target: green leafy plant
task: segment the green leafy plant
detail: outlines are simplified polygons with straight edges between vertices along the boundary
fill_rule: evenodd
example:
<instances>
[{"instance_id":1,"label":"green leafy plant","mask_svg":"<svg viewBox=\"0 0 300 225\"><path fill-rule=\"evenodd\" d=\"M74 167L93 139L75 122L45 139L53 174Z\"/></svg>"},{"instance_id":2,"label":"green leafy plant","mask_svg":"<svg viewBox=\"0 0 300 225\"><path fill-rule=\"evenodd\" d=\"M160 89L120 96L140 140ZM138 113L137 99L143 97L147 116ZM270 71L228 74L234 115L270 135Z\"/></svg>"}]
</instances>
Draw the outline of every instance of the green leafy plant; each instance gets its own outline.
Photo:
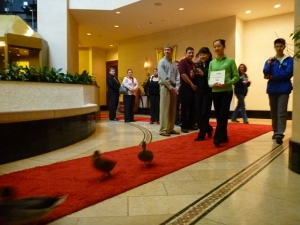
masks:
<instances>
[{"instance_id":1,"label":"green leafy plant","mask_svg":"<svg viewBox=\"0 0 300 225\"><path fill-rule=\"evenodd\" d=\"M293 41L294 39L294 44L296 48L297 46L297 50L294 55L294 58L300 59L300 30L295 30L294 32L290 34L290 38L291 36Z\"/></svg>"},{"instance_id":2,"label":"green leafy plant","mask_svg":"<svg viewBox=\"0 0 300 225\"><path fill-rule=\"evenodd\" d=\"M61 68L59 69L51 68L50 70L48 66L38 69L31 67L19 65L14 63L8 65L6 69L0 71L0 80L15 81L23 81L40 82L61 83L65 83L84 84L97 85L95 78L89 74L85 69L81 74L77 73L73 74L68 73L63 73Z\"/></svg>"}]
</instances>

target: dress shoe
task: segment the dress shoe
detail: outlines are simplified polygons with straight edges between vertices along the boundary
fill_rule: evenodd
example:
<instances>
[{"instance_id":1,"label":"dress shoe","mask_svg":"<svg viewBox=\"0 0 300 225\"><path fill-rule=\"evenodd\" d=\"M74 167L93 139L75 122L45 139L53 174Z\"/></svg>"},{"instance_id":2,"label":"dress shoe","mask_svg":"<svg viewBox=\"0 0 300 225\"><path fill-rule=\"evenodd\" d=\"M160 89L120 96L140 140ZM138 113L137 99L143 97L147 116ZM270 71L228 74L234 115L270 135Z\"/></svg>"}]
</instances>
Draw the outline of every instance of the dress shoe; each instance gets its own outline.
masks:
<instances>
[{"instance_id":1,"label":"dress shoe","mask_svg":"<svg viewBox=\"0 0 300 225\"><path fill-rule=\"evenodd\" d=\"M220 146L220 142L216 140L213 141L215 142L213 142L216 147L219 147Z\"/></svg>"},{"instance_id":2,"label":"dress shoe","mask_svg":"<svg viewBox=\"0 0 300 225\"><path fill-rule=\"evenodd\" d=\"M182 122L181 121L177 121L176 120L175 125L180 126L182 125Z\"/></svg>"},{"instance_id":3,"label":"dress shoe","mask_svg":"<svg viewBox=\"0 0 300 225\"><path fill-rule=\"evenodd\" d=\"M109 119L112 121L119 121L119 119L115 118L113 119Z\"/></svg>"},{"instance_id":4,"label":"dress shoe","mask_svg":"<svg viewBox=\"0 0 300 225\"><path fill-rule=\"evenodd\" d=\"M192 126L191 125L190 130L198 130L198 127L194 126Z\"/></svg>"},{"instance_id":5,"label":"dress shoe","mask_svg":"<svg viewBox=\"0 0 300 225\"><path fill-rule=\"evenodd\" d=\"M181 131L183 133L189 133L189 130L187 129L182 128Z\"/></svg>"},{"instance_id":6,"label":"dress shoe","mask_svg":"<svg viewBox=\"0 0 300 225\"><path fill-rule=\"evenodd\" d=\"M231 120L231 122L239 123L241 121L235 120Z\"/></svg>"},{"instance_id":7,"label":"dress shoe","mask_svg":"<svg viewBox=\"0 0 300 225\"><path fill-rule=\"evenodd\" d=\"M249 124L249 122L247 121L245 122L243 123L245 124Z\"/></svg>"},{"instance_id":8,"label":"dress shoe","mask_svg":"<svg viewBox=\"0 0 300 225\"><path fill-rule=\"evenodd\" d=\"M202 137L198 137L193 140L195 141L201 141L206 139Z\"/></svg>"},{"instance_id":9,"label":"dress shoe","mask_svg":"<svg viewBox=\"0 0 300 225\"><path fill-rule=\"evenodd\" d=\"M131 122L128 120L123 121L126 123L127 123Z\"/></svg>"},{"instance_id":10,"label":"dress shoe","mask_svg":"<svg viewBox=\"0 0 300 225\"><path fill-rule=\"evenodd\" d=\"M284 142L283 141L281 137L277 137L276 139L276 143L280 145Z\"/></svg>"},{"instance_id":11,"label":"dress shoe","mask_svg":"<svg viewBox=\"0 0 300 225\"><path fill-rule=\"evenodd\" d=\"M150 120L150 124L153 124L155 122L151 121Z\"/></svg>"},{"instance_id":12,"label":"dress shoe","mask_svg":"<svg viewBox=\"0 0 300 225\"><path fill-rule=\"evenodd\" d=\"M211 138L212 137L213 127L212 127L208 130L210 131L207 131L208 138Z\"/></svg>"},{"instance_id":13,"label":"dress shoe","mask_svg":"<svg viewBox=\"0 0 300 225\"><path fill-rule=\"evenodd\" d=\"M169 131L169 134L173 134L178 135L181 133L174 130L173 129L170 133Z\"/></svg>"},{"instance_id":14,"label":"dress shoe","mask_svg":"<svg viewBox=\"0 0 300 225\"><path fill-rule=\"evenodd\" d=\"M165 136L169 136L171 135L165 132L161 133L160 134L160 135Z\"/></svg>"},{"instance_id":15,"label":"dress shoe","mask_svg":"<svg viewBox=\"0 0 300 225\"><path fill-rule=\"evenodd\" d=\"M223 139L219 142L222 143L228 143L229 141L228 137Z\"/></svg>"},{"instance_id":16,"label":"dress shoe","mask_svg":"<svg viewBox=\"0 0 300 225\"><path fill-rule=\"evenodd\" d=\"M138 122L135 120L130 120L130 122Z\"/></svg>"}]
</instances>

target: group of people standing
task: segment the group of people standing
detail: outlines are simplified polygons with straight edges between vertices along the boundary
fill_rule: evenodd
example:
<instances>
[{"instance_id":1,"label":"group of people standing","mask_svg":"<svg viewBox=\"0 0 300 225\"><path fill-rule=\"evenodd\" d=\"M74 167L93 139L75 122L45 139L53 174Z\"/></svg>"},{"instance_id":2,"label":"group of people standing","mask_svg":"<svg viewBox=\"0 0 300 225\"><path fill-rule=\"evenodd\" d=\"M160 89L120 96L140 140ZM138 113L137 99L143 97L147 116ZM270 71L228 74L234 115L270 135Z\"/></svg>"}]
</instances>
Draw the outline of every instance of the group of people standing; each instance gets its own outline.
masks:
<instances>
[{"instance_id":1,"label":"group of people standing","mask_svg":"<svg viewBox=\"0 0 300 225\"><path fill-rule=\"evenodd\" d=\"M178 67L178 71L174 71L180 75L180 85L179 93L181 105L181 119L182 123L180 132L187 133L191 130L195 130L199 128L199 133L195 140L196 141L200 141L204 140L207 134L208 137L212 137L213 128L209 123L210 114L212 102L213 101L217 123L213 142L217 147L224 142L228 142L227 127L230 105L233 94L233 90L232 86L239 80L239 74L234 60L225 55L225 40L219 39L213 42L213 46L218 58L212 60L212 55L208 47L204 47L200 49L196 56L196 63L193 62L194 54L194 50L191 46L186 49L186 57L179 62ZM213 78L211 83L210 78L212 72L222 72L223 74L223 80L216 82ZM163 72L159 61L158 69L160 81L163 81L164 77L160 75L160 67ZM168 136L165 134L170 134L170 131L161 130L161 135ZM165 46L165 50L169 48L173 51L171 46ZM165 58L167 58L168 54L165 54ZM172 105L176 105L175 100Z\"/></svg>"},{"instance_id":2,"label":"group of people standing","mask_svg":"<svg viewBox=\"0 0 300 225\"><path fill-rule=\"evenodd\" d=\"M134 117L134 108L136 95L135 97L135 91L137 91L138 87L138 83L137 79L133 77L133 70L128 68L127 72L127 76L123 78L122 85L127 89L127 93L123 95L124 111L124 122L128 123L131 122L135 122ZM115 68L111 67L110 69L109 67L109 74L107 77L107 81L109 100L109 119L112 121L116 121L120 120L116 117L116 111L119 104L119 89L121 84L115 74L116 73Z\"/></svg>"},{"instance_id":3,"label":"group of people standing","mask_svg":"<svg viewBox=\"0 0 300 225\"><path fill-rule=\"evenodd\" d=\"M231 117L231 122L238 122L237 117L240 111L244 123L249 124L245 107L245 97L251 83L246 73L247 69L246 64L240 64L238 69L235 62L232 58L225 56L226 43L224 39L218 39L213 42L213 47L217 57L213 59L209 47L202 47L196 55L195 63L193 62L194 54L194 49L191 47L186 48L186 57L179 62L176 63L172 61L173 48L171 45L164 45L164 57L158 62L158 67L154 69L154 73L149 79L147 83L147 89L150 100L150 124L156 123L160 124L159 134L163 136L177 135L181 133L174 130L175 120L178 113L178 99L180 99L181 123L181 132L187 133L191 130L199 130L198 134L194 141L201 141L208 137L212 137L213 129L209 122L212 103L214 107L217 124L214 133L213 143L217 148L222 143L229 142L227 128L230 109L230 104L234 93L239 101ZM285 40L280 38L275 40L274 45L276 56L271 58L266 61L263 71L265 75L264 78L268 80L267 91L270 103L272 124L274 132L273 138L278 144L282 144L286 124L288 99L292 89L292 85L290 80L293 75L293 58L282 54L285 47ZM134 121L133 114L133 109L135 98L133 92L139 87L136 79L132 77L132 70L129 69L122 83L128 90L128 95L124 95L124 110L125 122L130 122ZM119 96L118 92L120 84L114 76L113 71L110 70L110 75L107 80L111 102L110 107L109 120L116 120L115 113L117 105L117 101L115 96Z\"/></svg>"}]
</instances>

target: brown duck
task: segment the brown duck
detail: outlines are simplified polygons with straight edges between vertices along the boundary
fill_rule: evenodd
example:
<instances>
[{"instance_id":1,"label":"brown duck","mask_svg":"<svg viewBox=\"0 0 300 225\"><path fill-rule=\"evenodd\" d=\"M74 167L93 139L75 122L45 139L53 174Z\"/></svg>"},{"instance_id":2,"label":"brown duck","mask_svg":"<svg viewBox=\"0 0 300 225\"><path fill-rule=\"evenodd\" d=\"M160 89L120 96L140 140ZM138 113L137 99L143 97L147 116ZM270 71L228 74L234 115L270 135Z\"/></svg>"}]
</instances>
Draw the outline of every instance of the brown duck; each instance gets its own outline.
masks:
<instances>
[{"instance_id":1,"label":"brown duck","mask_svg":"<svg viewBox=\"0 0 300 225\"><path fill-rule=\"evenodd\" d=\"M13 225L22 224L35 223L37 222L49 214L60 204L66 200L67 196L68 195L55 197L49 196L45 196L29 197L17 199L14 198L14 187L2 187L0 199L0 224L2 224L1 221L5 224L15 224Z\"/></svg>"},{"instance_id":2,"label":"brown duck","mask_svg":"<svg viewBox=\"0 0 300 225\"><path fill-rule=\"evenodd\" d=\"M146 142L144 141L142 141L140 145L141 145L142 149L141 150L138 154L138 158L142 161L144 162L145 166L150 166L151 163L154 157L154 155L152 151L148 150L146 150Z\"/></svg>"},{"instance_id":3,"label":"brown duck","mask_svg":"<svg viewBox=\"0 0 300 225\"><path fill-rule=\"evenodd\" d=\"M93 164L95 167L97 169L104 173L101 178L101 180L105 178L105 176L111 176L110 172L115 166L117 162L115 161L104 158L103 159L100 155L100 152L97 150L96 150L93 155Z\"/></svg>"}]
</instances>

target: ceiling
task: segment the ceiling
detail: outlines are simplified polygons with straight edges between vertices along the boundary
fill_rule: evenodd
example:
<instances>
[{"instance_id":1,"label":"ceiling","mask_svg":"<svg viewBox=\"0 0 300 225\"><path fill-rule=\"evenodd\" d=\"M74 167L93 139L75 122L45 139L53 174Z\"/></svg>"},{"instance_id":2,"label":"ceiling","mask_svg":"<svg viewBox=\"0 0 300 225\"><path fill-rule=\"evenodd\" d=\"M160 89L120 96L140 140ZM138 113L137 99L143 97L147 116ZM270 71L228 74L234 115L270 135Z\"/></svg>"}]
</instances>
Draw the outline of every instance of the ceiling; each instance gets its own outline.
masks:
<instances>
[{"instance_id":1,"label":"ceiling","mask_svg":"<svg viewBox=\"0 0 300 225\"><path fill-rule=\"evenodd\" d=\"M84 47L97 47L107 49L117 47L120 40L146 35L205 22L235 15L239 18L245 21L282 14L289 13L294 11L294 0L253 0L249 1L235 0L142 0L135 3L119 8L112 10L86 10L70 9L71 13L79 25L79 46ZM277 4L281 4L280 8L273 8ZM251 9L251 13L247 14L244 12ZM117 28L113 27L116 25L120 26ZM180 11L181 6L184 10ZM115 13L120 11L120 14ZM92 35L87 35L88 32Z\"/></svg>"}]
</instances>

